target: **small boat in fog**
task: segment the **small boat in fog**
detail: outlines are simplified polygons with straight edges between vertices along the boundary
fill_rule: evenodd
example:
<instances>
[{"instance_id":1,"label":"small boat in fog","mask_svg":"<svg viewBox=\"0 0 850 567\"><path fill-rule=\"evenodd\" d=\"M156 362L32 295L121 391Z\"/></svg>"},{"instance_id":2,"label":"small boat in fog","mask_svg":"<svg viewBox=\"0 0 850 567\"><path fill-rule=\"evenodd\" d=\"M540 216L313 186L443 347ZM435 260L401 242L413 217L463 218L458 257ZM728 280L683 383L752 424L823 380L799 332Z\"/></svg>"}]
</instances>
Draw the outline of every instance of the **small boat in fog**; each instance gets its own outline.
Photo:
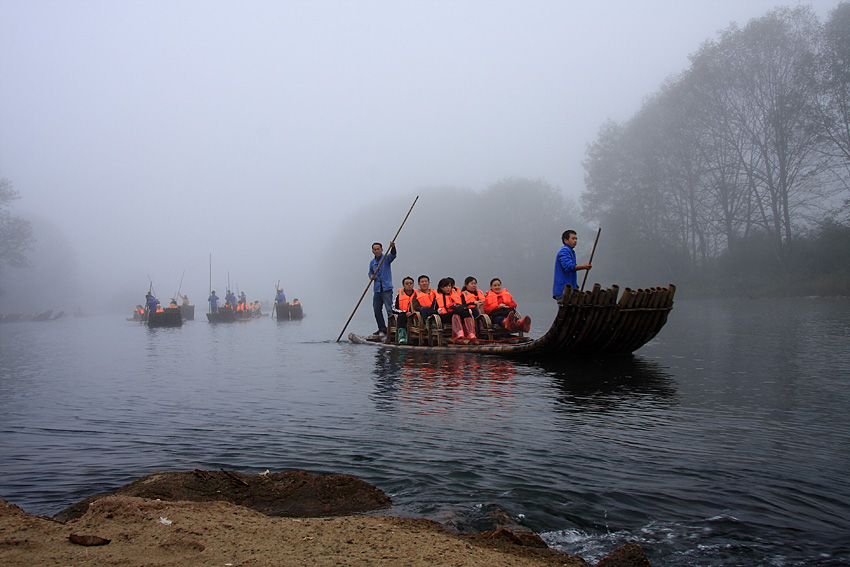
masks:
<instances>
[{"instance_id":1,"label":"small boat in fog","mask_svg":"<svg viewBox=\"0 0 850 567\"><path fill-rule=\"evenodd\" d=\"M396 330L388 326L387 340L349 333L349 340L358 344L366 344L388 348L489 354L512 357L535 357L540 358L582 356L606 356L630 354L640 348L656 336L666 322L672 308L675 286L633 290L626 288L618 301L619 287L615 285L603 290L597 283L591 291L583 292L568 286L559 305L556 317L549 329L543 336L535 339L503 331L487 336L489 318L480 315L475 329L479 337L473 344L454 344L450 342L450 329L439 324L439 317L432 317L418 328L408 328L408 344L398 344L395 339Z\"/></svg>"},{"instance_id":2,"label":"small boat in fog","mask_svg":"<svg viewBox=\"0 0 850 567\"><path fill-rule=\"evenodd\" d=\"M228 304L218 308L216 312L211 313L207 313L208 322L213 323L226 323L238 321L246 321L260 318L264 316L259 309L259 305L255 308L247 307L243 309L234 309Z\"/></svg>"},{"instance_id":3,"label":"small boat in fog","mask_svg":"<svg viewBox=\"0 0 850 567\"><path fill-rule=\"evenodd\" d=\"M181 327L183 323L183 318L180 309L175 307L170 307L165 309L149 312L147 315L147 323L149 328L164 327Z\"/></svg>"},{"instance_id":4,"label":"small boat in fog","mask_svg":"<svg viewBox=\"0 0 850 567\"><path fill-rule=\"evenodd\" d=\"M193 321L194 319L195 306L187 304L181 304L179 307L183 319L189 321Z\"/></svg>"},{"instance_id":5,"label":"small boat in fog","mask_svg":"<svg viewBox=\"0 0 850 567\"><path fill-rule=\"evenodd\" d=\"M303 308L301 302L296 298L291 302L275 303L275 316L278 321L302 320L304 316Z\"/></svg>"}]
</instances>

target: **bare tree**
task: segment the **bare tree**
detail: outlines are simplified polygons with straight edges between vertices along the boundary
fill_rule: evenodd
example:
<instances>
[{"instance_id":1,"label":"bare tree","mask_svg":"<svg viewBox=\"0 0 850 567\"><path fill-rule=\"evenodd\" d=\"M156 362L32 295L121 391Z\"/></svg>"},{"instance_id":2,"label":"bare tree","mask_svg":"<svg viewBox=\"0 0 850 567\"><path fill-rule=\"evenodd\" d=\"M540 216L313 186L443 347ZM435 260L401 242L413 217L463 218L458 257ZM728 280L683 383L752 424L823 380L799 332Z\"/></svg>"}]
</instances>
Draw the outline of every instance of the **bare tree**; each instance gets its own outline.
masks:
<instances>
[{"instance_id":1,"label":"bare tree","mask_svg":"<svg viewBox=\"0 0 850 567\"><path fill-rule=\"evenodd\" d=\"M0 178L0 270L5 266L12 267L24 267L28 265L27 252L31 250L34 242L31 226L29 222L13 215L8 209L11 202L19 198L18 192L14 190L12 183L8 179Z\"/></svg>"},{"instance_id":2,"label":"bare tree","mask_svg":"<svg viewBox=\"0 0 850 567\"><path fill-rule=\"evenodd\" d=\"M821 62L823 94L822 98L823 128L832 143L828 151L835 159L835 163L841 172L838 177L843 181L844 187L848 189L848 179L850 172L850 2L842 2L832 11L828 20L824 25L822 58Z\"/></svg>"}]
</instances>

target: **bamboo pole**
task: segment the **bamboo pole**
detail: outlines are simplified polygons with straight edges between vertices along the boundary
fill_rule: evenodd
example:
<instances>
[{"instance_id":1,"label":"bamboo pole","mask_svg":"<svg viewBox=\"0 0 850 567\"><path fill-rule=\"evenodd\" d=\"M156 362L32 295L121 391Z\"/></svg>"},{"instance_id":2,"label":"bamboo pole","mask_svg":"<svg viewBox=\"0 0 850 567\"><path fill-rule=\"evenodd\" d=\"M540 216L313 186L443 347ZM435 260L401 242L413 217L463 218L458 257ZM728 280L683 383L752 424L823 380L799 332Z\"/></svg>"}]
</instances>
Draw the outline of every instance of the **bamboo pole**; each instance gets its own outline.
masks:
<instances>
[{"instance_id":1,"label":"bamboo pole","mask_svg":"<svg viewBox=\"0 0 850 567\"><path fill-rule=\"evenodd\" d=\"M338 342L342 336L355 313L369 289L370 285L372 285L372 280L370 279L355 307L335 342ZM394 242L400 233L419 197L417 195L413 203L395 235L390 242ZM385 252L378 265L375 272L377 274L389 251Z\"/></svg>"},{"instance_id":2,"label":"bamboo pole","mask_svg":"<svg viewBox=\"0 0 850 567\"><path fill-rule=\"evenodd\" d=\"M601 227L598 229L588 264L592 264L593 258L595 251L601 232ZM583 291L584 289L588 274L589 274L589 269L585 271L584 276L580 290Z\"/></svg>"}]
</instances>

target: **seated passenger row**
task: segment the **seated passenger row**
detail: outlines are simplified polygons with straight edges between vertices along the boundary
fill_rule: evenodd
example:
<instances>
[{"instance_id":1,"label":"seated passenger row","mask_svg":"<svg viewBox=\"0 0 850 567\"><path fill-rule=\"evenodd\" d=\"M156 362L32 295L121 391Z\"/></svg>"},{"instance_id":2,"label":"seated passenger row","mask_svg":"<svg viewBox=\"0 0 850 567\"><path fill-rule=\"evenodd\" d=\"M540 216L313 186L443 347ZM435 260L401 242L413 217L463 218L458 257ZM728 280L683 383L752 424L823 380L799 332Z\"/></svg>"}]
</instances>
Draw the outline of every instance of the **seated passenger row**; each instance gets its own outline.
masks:
<instances>
[{"instance_id":1,"label":"seated passenger row","mask_svg":"<svg viewBox=\"0 0 850 567\"><path fill-rule=\"evenodd\" d=\"M416 312L425 322L431 315L438 315L444 324L451 324L452 332L452 342L468 344L478 341L475 331L475 320L482 311L490 317L493 324L501 326L511 332L528 332L530 328L530 316L519 319L516 310L517 304L498 278L493 278L490 283L490 289L486 294L477 288L477 279L471 275L466 278L462 289L458 290L453 279L449 277L440 279L436 290L430 288L430 278L426 275L421 275L418 280L419 288L414 290L414 280L409 275L403 279L403 288L398 291L392 310L398 317L398 342L402 344L407 343L407 327L410 315Z\"/></svg>"}]
</instances>

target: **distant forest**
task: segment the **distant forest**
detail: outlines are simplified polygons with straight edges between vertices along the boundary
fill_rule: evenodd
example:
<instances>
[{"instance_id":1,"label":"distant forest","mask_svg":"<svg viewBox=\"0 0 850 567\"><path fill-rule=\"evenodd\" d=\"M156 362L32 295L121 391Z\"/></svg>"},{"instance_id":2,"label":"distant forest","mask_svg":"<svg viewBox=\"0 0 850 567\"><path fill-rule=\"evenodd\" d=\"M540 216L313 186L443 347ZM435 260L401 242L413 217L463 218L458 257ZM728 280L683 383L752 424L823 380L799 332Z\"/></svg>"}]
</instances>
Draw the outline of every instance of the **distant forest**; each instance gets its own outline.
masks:
<instances>
[{"instance_id":1,"label":"distant forest","mask_svg":"<svg viewBox=\"0 0 850 567\"><path fill-rule=\"evenodd\" d=\"M608 240L617 241L616 262L633 267L635 275L690 282L704 293L780 293L821 294L850 293L850 63L850 2L841 2L822 24L809 7L778 8L740 28L733 24L690 56L690 68L665 83L627 123L605 123L584 157L585 189L581 197L583 213L606 229Z\"/></svg>"},{"instance_id":2,"label":"distant forest","mask_svg":"<svg viewBox=\"0 0 850 567\"><path fill-rule=\"evenodd\" d=\"M482 289L496 276L523 301L548 299L551 295L552 273L561 233L568 228L579 231L578 261L587 262L598 226L603 229L588 281L638 288L677 283L680 296L732 294L753 296L850 294L850 2L841 2L822 24L809 7L776 9L740 28L732 25L692 54L690 67L661 86L628 122L603 124L596 140L589 144L584 158L585 186L577 204L543 179L505 178L480 191L455 187L419 188L421 197L399 238L399 258L393 265L394 283L400 288L402 276L426 274L432 278L476 276ZM326 261L328 281L339 285L331 274L356 274L365 281L372 239L387 244L415 196L400 194L358 212L337 229L334 247ZM354 304L358 291L327 295Z\"/></svg>"}]
</instances>

